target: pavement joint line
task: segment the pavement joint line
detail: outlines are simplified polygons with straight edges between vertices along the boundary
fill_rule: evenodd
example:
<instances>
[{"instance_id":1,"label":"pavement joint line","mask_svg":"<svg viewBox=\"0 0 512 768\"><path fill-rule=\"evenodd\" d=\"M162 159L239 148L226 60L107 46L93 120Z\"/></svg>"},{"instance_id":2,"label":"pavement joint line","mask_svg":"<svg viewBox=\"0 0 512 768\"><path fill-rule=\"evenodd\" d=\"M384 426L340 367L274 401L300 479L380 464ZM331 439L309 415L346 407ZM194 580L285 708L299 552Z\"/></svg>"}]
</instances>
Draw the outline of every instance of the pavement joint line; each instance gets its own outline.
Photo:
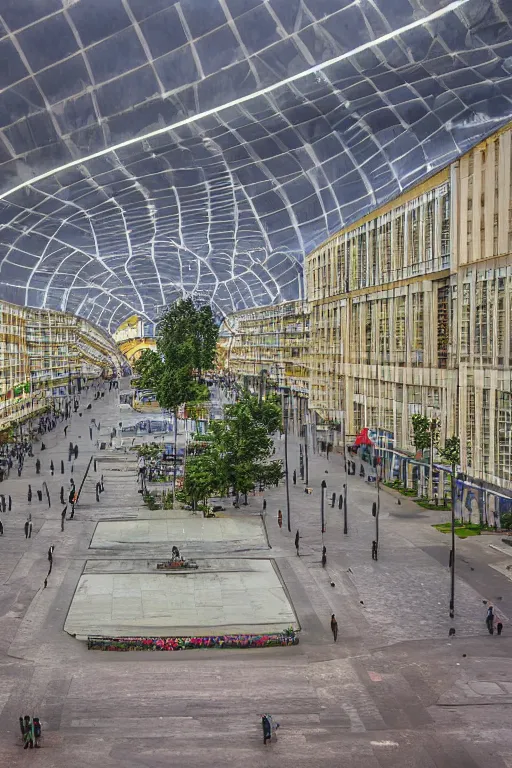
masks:
<instances>
[{"instance_id":1,"label":"pavement joint line","mask_svg":"<svg viewBox=\"0 0 512 768\"><path fill-rule=\"evenodd\" d=\"M509 551L497 545L493 544L489 544L488 546L493 549L500 552L512 557L512 546Z\"/></svg>"}]
</instances>

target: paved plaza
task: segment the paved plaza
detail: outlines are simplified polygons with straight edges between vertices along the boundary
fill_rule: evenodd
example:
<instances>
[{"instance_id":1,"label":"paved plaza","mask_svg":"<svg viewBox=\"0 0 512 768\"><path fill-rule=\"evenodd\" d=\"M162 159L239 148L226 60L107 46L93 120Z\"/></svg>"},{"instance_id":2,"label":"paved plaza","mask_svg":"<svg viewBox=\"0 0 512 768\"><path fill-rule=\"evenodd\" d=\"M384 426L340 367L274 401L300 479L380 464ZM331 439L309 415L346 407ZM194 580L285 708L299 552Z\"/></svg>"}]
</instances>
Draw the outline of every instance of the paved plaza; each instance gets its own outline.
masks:
<instances>
[{"instance_id":1,"label":"paved plaza","mask_svg":"<svg viewBox=\"0 0 512 768\"><path fill-rule=\"evenodd\" d=\"M512 594L508 548L489 535L457 542L456 617L448 617L449 580L448 561L449 538L430 527L444 515L420 510L411 502L382 491L379 561L373 562L370 552L376 524L370 513L376 490L357 476L349 478L348 535L343 535L343 513L329 502L347 480L338 457L310 453L310 496L299 481L290 487L291 533L288 529L284 486L265 492L267 506L262 525L263 494L249 496L249 506L234 511L227 502L225 516L207 521L184 512L148 511L138 494L134 457L121 451L90 469L75 516L61 532L60 486L68 488L71 472L79 485L91 457L110 457L96 446L122 418L115 392L107 392L86 411L92 392L83 393L80 412L73 416L65 439L62 426L45 438L46 452L36 446L34 459L28 459L21 478L12 475L0 488L12 498L12 510L3 516L4 534L0 539L0 767L17 768L33 762L40 768L152 768L226 768L490 768L512 768L512 734L509 723L512 704ZM127 619L160 629L171 618L213 629L225 622L300 624L299 646L245 650L209 650L155 653L105 653L87 650L86 643L68 633L90 632L101 613L103 628L122 629ZM17 717L24 714L39 715L43 724L43 748L30 756L22 750ZM156 565L175 542L186 556L197 559L199 571L186 575L157 573ZM281 724L277 743L263 747L259 714L271 712ZM505 622L503 637L486 633L484 600L493 602ZM321 532L319 487L327 481L326 532ZM292 434L289 441L290 472L299 467L298 443ZM340 637L334 644L329 625L331 613L337 616ZM79 446L78 460L68 463L67 446L70 440ZM36 499L44 481L49 487L51 506ZM49 545L55 545L52 570L45 587ZM23 527L29 511L33 522L33 536L26 540ZM105 490L97 503L94 487L103 474ZM102 428L89 439L89 421L94 416ZM300 529L300 558L294 551L295 530ZM322 544L327 548L327 567L321 568ZM277 509L284 512L283 529L277 526ZM276 440L276 455L282 455L284 441ZM35 473L35 458L42 460L41 475ZM31 504L26 500L29 482L34 494Z\"/></svg>"},{"instance_id":2,"label":"paved plaza","mask_svg":"<svg viewBox=\"0 0 512 768\"><path fill-rule=\"evenodd\" d=\"M263 526L260 517L240 517L204 519L201 515L193 516L189 515L178 517L170 515L164 515L164 511L160 511L159 519L139 519L135 521L107 521L98 523L91 544L91 548L111 548L142 544L152 545L164 543L170 546L187 542L193 544L228 542L234 547L245 545L249 547L268 547Z\"/></svg>"},{"instance_id":3,"label":"paved plaza","mask_svg":"<svg viewBox=\"0 0 512 768\"><path fill-rule=\"evenodd\" d=\"M248 561L238 561L238 570L178 573L155 573L87 574L81 577L64 627L68 633L82 639L92 636L155 636L262 633L279 632L290 626L298 627L296 618L272 561L252 559Z\"/></svg>"}]
</instances>

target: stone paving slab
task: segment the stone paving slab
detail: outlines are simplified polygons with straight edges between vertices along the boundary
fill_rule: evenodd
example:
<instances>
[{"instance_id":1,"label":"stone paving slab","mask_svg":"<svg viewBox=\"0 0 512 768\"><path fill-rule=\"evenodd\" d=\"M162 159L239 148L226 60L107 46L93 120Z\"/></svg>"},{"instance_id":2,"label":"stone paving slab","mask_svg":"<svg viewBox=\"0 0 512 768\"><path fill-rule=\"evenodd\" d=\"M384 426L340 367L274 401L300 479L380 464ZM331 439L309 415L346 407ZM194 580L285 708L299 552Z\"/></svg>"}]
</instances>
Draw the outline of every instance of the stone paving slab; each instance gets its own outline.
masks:
<instances>
[{"instance_id":1,"label":"stone paving slab","mask_svg":"<svg viewBox=\"0 0 512 768\"><path fill-rule=\"evenodd\" d=\"M186 542L200 543L211 542L230 542L234 544L242 542L259 547L268 546L262 522L260 517L247 517L217 518L185 517L181 518L169 517L162 519L141 519L134 521L107 521L98 523L91 544L91 548L124 548L128 545L153 544L169 543L171 545Z\"/></svg>"},{"instance_id":2,"label":"stone paving slab","mask_svg":"<svg viewBox=\"0 0 512 768\"><path fill-rule=\"evenodd\" d=\"M290 626L298 626L294 612L272 561L266 560L252 560L249 568L240 560L238 571L192 572L176 574L157 573L85 574L81 577L65 624L65 631L82 639L88 635L111 636L191 635L206 634L264 633L282 630Z\"/></svg>"}]
</instances>

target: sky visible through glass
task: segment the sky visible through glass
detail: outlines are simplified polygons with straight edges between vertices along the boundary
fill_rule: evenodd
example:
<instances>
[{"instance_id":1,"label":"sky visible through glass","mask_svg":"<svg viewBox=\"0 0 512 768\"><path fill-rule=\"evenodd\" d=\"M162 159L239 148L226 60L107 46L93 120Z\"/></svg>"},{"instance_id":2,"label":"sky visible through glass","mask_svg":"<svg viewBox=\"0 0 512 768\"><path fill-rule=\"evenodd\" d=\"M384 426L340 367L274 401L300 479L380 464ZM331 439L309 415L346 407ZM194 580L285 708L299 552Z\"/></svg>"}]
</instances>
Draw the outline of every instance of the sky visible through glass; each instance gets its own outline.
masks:
<instances>
[{"instance_id":1,"label":"sky visible through glass","mask_svg":"<svg viewBox=\"0 0 512 768\"><path fill-rule=\"evenodd\" d=\"M0 0L0 228L0 297L21 304L50 307L79 314L111 331L134 312L150 320L177 297L191 295L211 305L220 316L238 309L301 297L303 257L325 238L448 163L512 117L512 14L509 0L179 0Z\"/></svg>"}]
</instances>

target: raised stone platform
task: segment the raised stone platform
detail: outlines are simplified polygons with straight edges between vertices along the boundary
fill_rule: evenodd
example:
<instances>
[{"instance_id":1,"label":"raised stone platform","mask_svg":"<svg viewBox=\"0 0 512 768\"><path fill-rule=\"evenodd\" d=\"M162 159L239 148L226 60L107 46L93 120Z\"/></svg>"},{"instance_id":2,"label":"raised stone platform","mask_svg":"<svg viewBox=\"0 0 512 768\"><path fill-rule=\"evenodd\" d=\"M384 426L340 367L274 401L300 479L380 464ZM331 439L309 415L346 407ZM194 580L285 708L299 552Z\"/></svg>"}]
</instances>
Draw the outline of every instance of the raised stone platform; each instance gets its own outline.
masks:
<instances>
[{"instance_id":1,"label":"raised stone platform","mask_svg":"<svg viewBox=\"0 0 512 768\"><path fill-rule=\"evenodd\" d=\"M124 549L129 545L184 544L222 543L227 542L234 545L242 543L248 547L267 547L268 544L261 518L257 516L214 518L205 518L184 513L188 516L175 517L172 513L158 520L148 515L148 519L103 521L97 524L91 543L91 548Z\"/></svg>"},{"instance_id":2,"label":"raised stone platform","mask_svg":"<svg viewBox=\"0 0 512 768\"><path fill-rule=\"evenodd\" d=\"M233 571L233 559L226 570L222 569L221 561L217 561L218 570L207 572L111 573L86 573L80 579L65 624L65 631L82 639L92 636L186 636L242 633L247 634L278 632L290 627L298 628L298 622L273 560L238 560L237 569Z\"/></svg>"}]
</instances>

